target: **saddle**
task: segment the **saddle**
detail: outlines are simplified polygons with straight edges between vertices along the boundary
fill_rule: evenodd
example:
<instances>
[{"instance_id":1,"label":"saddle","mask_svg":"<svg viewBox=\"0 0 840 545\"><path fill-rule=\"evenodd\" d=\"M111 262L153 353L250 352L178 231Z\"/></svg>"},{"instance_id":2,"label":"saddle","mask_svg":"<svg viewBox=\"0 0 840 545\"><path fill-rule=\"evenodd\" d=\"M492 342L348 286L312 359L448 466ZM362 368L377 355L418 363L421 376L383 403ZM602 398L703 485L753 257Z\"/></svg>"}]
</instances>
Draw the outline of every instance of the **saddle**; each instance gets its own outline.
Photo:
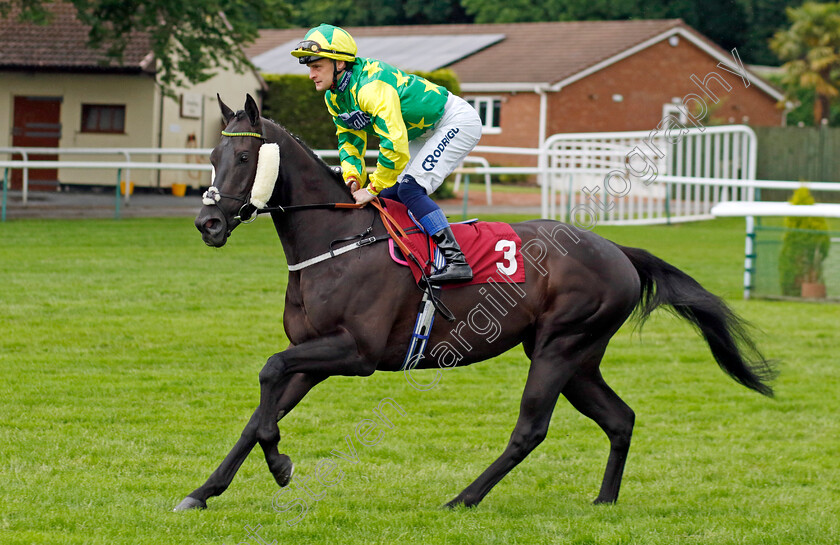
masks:
<instances>
[{"instance_id":1,"label":"saddle","mask_svg":"<svg viewBox=\"0 0 840 545\"><path fill-rule=\"evenodd\" d=\"M390 235L388 242L391 258L400 265L409 267L415 279L424 289L408 348L401 367L403 371L413 369L423 357L434 324L435 310L440 311L449 322L456 319L439 299L440 289L454 289L462 286L494 282L520 283L526 281L521 250L521 239L508 224L497 222L479 222L475 220L453 224L451 228L474 274L472 281L433 287L424 281L445 263L431 238L402 203L386 199L375 203Z\"/></svg>"},{"instance_id":2,"label":"saddle","mask_svg":"<svg viewBox=\"0 0 840 545\"><path fill-rule=\"evenodd\" d=\"M525 271L521 248L521 239L508 224L500 222L480 222L475 219L467 222L451 224L451 228L469 264L473 270L473 279L467 282L442 285L442 290L455 289L465 286L492 282L522 283L525 281ZM386 199L380 199L386 211L399 227L400 233L392 232L389 247L393 261L403 266L409 266L417 283L444 265L443 258L433 242L403 203ZM405 246L417 259L422 270L411 260L406 259L400 246Z\"/></svg>"}]
</instances>

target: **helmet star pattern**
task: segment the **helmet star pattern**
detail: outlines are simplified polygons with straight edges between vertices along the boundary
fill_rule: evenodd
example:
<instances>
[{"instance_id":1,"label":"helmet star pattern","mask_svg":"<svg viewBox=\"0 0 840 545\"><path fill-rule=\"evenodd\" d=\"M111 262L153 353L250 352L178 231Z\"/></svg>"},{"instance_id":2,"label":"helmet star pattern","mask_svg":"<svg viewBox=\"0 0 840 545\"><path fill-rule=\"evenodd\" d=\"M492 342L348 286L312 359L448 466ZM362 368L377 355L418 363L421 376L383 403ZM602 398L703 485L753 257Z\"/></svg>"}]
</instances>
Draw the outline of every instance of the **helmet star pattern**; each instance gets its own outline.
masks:
<instances>
[{"instance_id":1,"label":"helmet star pattern","mask_svg":"<svg viewBox=\"0 0 840 545\"><path fill-rule=\"evenodd\" d=\"M326 24L322 24L308 31L304 38L290 54L297 57L302 64L307 64L321 58L327 58L340 61L354 62L357 54L357 46L351 35L341 28Z\"/></svg>"}]
</instances>

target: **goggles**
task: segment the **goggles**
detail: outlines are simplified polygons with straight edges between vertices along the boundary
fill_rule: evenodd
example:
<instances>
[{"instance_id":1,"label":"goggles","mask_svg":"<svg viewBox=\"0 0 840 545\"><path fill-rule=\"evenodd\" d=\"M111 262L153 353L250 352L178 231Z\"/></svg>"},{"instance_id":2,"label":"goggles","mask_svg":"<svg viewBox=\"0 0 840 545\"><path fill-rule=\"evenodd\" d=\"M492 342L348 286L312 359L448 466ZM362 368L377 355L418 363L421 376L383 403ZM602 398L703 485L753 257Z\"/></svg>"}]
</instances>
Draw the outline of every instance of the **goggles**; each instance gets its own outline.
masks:
<instances>
[{"instance_id":1,"label":"goggles","mask_svg":"<svg viewBox=\"0 0 840 545\"><path fill-rule=\"evenodd\" d=\"M298 43L294 50L295 51L299 51L317 55L321 53L328 53L340 55L349 55L348 53L332 50L327 49L323 49L319 43L313 40L305 40Z\"/></svg>"}]
</instances>

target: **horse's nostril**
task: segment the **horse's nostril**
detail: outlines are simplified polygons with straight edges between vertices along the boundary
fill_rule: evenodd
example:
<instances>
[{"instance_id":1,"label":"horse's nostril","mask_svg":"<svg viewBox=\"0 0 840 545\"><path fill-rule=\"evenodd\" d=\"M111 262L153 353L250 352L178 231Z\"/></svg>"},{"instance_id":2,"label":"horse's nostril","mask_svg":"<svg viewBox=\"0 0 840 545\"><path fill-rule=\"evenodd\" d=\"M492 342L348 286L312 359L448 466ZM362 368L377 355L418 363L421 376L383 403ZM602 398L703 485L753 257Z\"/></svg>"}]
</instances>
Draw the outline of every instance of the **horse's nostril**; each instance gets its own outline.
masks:
<instances>
[{"instance_id":1,"label":"horse's nostril","mask_svg":"<svg viewBox=\"0 0 840 545\"><path fill-rule=\"evenodd\" d=\"M221 227L221 221L216 218L211 218L204 222L203 226L205 232L209 233L213 233L218 231Z\"/></svg>"}]
</instances>

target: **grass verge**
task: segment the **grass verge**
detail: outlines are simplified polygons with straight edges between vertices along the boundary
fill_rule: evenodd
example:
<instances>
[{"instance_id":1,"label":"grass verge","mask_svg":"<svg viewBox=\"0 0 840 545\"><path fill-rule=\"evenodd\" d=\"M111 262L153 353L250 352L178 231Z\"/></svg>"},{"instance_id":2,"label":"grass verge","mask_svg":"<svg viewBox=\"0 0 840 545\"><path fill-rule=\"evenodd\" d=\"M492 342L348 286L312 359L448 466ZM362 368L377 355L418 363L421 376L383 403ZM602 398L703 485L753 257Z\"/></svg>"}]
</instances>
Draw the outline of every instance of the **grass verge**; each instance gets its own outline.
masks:
<instances>
[{"instance_id":1,"label":"grass verge","mask_svg":"<svg viewBox=\"0 0 840 545\"><path fill-rule=\"evenodd\" d=\"M601 228L598 232L620 243L649 249L692 275L757 326L760 347L782 363L776 401L764 399L738 386L716 368L705 345L687 325L660 310L639 334L626 325L612 342L602 367L606 379L637 413L637 424L619 504L592 507L609 449L603 433L560 398L547 440L492 491L478 509L440 509L502 452L514 424L528 364L519 348L471 368L446 372L439 387L426 393L413 390L398 373L331 379L317 388L281 423L282 447L297 463L299 483L314 475L316 463L330 456L386 396L406 410L375 446L358 446L358 464L340 464L341 480L332 487L310 486L316 501L298 486L282 498L305 500L308 510L294 526L288 522L303 512L297 508L278 513L271 502L279 494L258 451L249 457L229 490L202 512L172 514L171 508L209 475L234 443L258 400L257 374L267 356L285 347L281 318L286 274L284 256L268 221L239 228L223 250L205 248L189 219L139 219L118 221L18 221L0 225L0 366L0 541L4 543L258 543L255 532L268 543L393 543L744 544L837 543L840 538L840 430L834 408L840 377L834 353L839 339L837 306L740 300L744 224L734 220L656 227Z\"/></svg>"}]
</instances>

